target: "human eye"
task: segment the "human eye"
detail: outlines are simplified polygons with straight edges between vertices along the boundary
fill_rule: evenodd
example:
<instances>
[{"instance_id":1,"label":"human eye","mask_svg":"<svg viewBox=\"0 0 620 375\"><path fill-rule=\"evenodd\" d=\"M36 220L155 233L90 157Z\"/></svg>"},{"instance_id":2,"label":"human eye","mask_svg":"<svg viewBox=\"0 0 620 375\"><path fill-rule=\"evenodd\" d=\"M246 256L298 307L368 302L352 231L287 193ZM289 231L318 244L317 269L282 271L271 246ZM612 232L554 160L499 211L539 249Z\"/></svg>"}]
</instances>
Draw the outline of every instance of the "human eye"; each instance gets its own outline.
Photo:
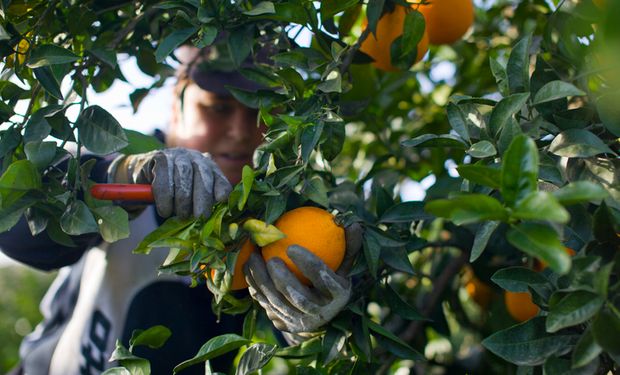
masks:
<instances>
[{"instance_id":1,"label":"human eye","mask_svg":"<svg viewBox=\"0 0 620 375\"><path fill-rule=\"evenodd\" d=\"M232 114L234 110L234 108L231 104L224 102L214 102L216 103L211 103L203 105L203 108L209 112L216 115L221 116L226 116Z\"/></svg>"}]
</instances>

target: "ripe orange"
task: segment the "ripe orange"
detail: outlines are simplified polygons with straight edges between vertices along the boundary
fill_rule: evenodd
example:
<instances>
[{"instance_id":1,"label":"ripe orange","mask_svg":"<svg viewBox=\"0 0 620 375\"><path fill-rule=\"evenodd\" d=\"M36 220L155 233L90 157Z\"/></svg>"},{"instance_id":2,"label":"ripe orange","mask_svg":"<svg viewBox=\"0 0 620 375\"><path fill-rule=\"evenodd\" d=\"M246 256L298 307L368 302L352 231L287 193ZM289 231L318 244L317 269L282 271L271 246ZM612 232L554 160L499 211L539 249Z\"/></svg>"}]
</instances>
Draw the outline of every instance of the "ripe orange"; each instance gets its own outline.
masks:
<instances>
[{"instance_id":1,"label":"ripe orange","mask_svg":"<svg viewBox=\"0 0 620 375\"><path fill-rule=\"evenodd\" d=\"M376 33L368 35L361 45L360 50L374 59L373 65L377 68L386 71L395 71L399 70L391 64L391 46L394 40L403 34L405 16L407 12L406 8L397 4L392 12L384 14L379 20L377 24ZM417 53L416 62L420 61L424 56L428 50L428 36L426 30L417 47ZM365 20L365 24L364 29L367 24L367 20Z\"/></svg>"},{"instance_id":2,"label":"ripe orange","mask_svg":"<svg viewBox=\"0 0 620 375\"><path fill-rule=\"evenodd\" d=\"M248 286L244 276L243 267L249 258L251 254L255 249L255 245L247 239L243 244L237 258L233 272L232 282L231 283L230 290L238 290L247 288ZM214 278L215 270L211 270L211 278Z\"/></svg>"},{"instance_id":3,"label":"ripe orange","mask_svg":"<svg viewBox=\"0 0 620 375\"><path fill-rule=\"evenodd\" d=\"M278 257L282 259L290 270L306 285L310 284L309 280L305 277L288 256L286 251L289 246L295 244L305 248L323 260L331 270L336 270L340 265L344 257L346 244L344 229L335 223L334 218L330 213L322 209L314 207L302 207L286 212L274 224L286 237L263 247L262 255L266 262L273 257Z\"/></svg>"},{"instance_id":4,"label":"ripe orange","mask_svg":"<svg viewBox=\"0 0 620 375\"><path fill-rule=\"evenodd\" d=\"M435 45L442 44L452 44L461 38L467 31L473 23L474 19L474 9L472 0L428 0L428 4L420 5L418 9L424 16L426 21L426 27L430 43Z\"/></svg>"},{"instance_id":5,"label":"ripe orange","mask_svg":"<svg viewBox=\"0 0 620 375\"><path fill-rule=\"evenodd\" d=\"M483 282L474 275L471 280L465 284L465 288L468 294L477 304L483 308L487 308L490 302L492 295L492 290L490 286Z\"/></svg>"},{"instance_id":6,"label":"ripe orange","mask_svg":"<svg viewBox=\"0 0 620 375\"><path fill-rule=\"evenodd\" d=\"M539 307L532 302L532 298L529 292L515 292L505 291L504 298L507 309L510 315L518 322L524 322L536 316L539 311Z\"/></svg>"}]
</instances>

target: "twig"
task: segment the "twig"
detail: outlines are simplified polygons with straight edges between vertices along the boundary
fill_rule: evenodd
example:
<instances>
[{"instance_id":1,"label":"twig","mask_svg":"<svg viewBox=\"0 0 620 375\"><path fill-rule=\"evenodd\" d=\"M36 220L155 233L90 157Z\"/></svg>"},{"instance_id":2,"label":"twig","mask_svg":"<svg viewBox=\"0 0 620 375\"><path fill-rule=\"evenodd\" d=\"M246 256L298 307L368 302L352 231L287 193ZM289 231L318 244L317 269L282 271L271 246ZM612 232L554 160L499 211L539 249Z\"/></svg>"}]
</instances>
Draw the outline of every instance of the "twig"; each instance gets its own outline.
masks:
<instances>
[{"instance_id":1,"label":"twig","mask_svg":"<svg viewBox=\"0 0 620 375\"><path fill-rule=\"evenodd\" d=\"M364 30L355 44L351 48L347 53L344 60L343 59L342 64L340 67L340 73L343 75L351 64L353 60L355 53L360 49L361 45L364 41L370 35L371 31L369 27Z\"/></svg>"},{"instance_id":2,"label":"twig","mask_svg":"<svg viewBox=\"0 0 620 375\"><path fill-rule=\"evenodd\" d=\"M31 113L34 106L35 100L41 88L41 86L37 81L37 83L32 92L31 98L29 104L25 113L23 117L22 123L18 126L20 130L21 129L25 126L26 122L30 117L30 113Z\"/></svg>"},{"instance_id":3,"label":"twig","mask_svg":"<svg viewBox=\"0 0 620 375\"><path fill-rule=\"evenodd\" d=\"M425 305L421 310L421 315L426 318L430 317L438 306L439 301L446 288L447 288L469 258L469 251L462 251L459 257L453 259L443 271L433 284L433 289L426 300ZM410 323L405 330L399 337L405 342L409 342L418 335L420 330L423 328L426 321L418 320ZM394 355L390 354L376 374L383 374L387 372L395 359Z\"/></svg>"},{"instance_id":4,"label":"twig","mask_svg":"<svg viewBox=\"0 0 620 375\"><path fill-rule=\"evenodd\" d=\"M116 37L109 45L110 49L115 49L119 43L133 31L138 23L144 18L154 13L158 9L154 8L149 8L135 18L122 29L119 32Z\"/></svg>"}]
</instances>

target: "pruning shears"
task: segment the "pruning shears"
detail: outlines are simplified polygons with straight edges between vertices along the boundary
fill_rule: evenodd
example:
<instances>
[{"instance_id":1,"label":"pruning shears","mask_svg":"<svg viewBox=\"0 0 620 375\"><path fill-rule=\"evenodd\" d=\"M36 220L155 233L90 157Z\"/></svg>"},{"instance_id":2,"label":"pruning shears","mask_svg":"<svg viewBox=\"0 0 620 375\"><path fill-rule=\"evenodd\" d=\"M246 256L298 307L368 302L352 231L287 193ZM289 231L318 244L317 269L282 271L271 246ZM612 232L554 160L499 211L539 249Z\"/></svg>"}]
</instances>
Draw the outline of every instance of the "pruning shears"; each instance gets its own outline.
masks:
<instances>
[{"instance_id":1,"label":"pruning shears","mask_svg":"<svg viewBox=\"0 0 620 375\"><path fill-rule=\"evenodd\" d=\"M104 200L131 201L154 202L154 198L151 185L147 184L96 184L91 187L90 191L92 196L97 199Z\"/></svg>"}]
</instances>

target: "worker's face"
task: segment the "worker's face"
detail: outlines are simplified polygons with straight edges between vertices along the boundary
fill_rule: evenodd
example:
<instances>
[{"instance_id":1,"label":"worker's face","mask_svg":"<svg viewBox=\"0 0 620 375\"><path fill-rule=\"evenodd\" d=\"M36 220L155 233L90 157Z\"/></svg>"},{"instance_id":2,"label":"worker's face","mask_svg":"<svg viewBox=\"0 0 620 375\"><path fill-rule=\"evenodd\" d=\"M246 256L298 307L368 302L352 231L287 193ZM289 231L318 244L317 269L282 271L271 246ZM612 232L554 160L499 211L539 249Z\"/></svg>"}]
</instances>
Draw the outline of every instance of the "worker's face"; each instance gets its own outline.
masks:
<instances>
[{"instance_id":1,"label":"worker's face","mask_svg":"<svg viewBox=\"0 0 620 375\"><path fill-rule=\"evenodd\" d=\"M181 97L177 99L173 107L173 114L167 138L168 147L183 147L210 153L212 157L232 184L238 183L241 179L241 172L244 165L252 165L252 157L255 150L261 143L264 126L257 126L257 110L248 108L230 96L219 96L211 92L203 90L194 83L189 83L184 91L182 104Z\"/></svg>"}]
</instances>

